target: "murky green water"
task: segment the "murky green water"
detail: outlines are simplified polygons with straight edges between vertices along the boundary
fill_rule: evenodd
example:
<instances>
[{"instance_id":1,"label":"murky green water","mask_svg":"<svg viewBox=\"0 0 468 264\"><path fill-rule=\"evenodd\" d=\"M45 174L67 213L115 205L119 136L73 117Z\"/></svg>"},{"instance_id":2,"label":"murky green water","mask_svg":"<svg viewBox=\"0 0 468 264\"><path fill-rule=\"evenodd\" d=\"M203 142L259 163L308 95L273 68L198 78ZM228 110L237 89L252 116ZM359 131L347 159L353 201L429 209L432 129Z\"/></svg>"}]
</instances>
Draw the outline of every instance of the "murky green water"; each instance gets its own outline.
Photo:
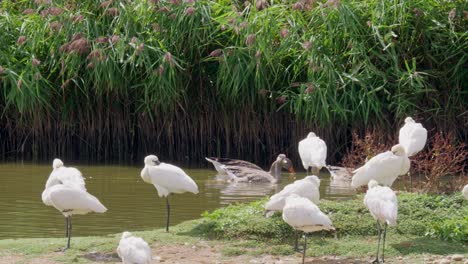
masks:
<instances>
[{"instance_id":1,"label":"murky green water","mask_svg":"<svg viewBox=\"0 0 468 264\"><path fill-rule=\"evenodd\" d=\"M98 198L109 209L105 214L98 214L78 215L73 217L73 235L100 235L121 232L127 230L138 230L155 228L165 226L165 200L158 197L156 190L152 185L143 182L139 175L142 167L106 166L92 166L69 164L65 165L77 167L85 176L87 190ZM52 169L50 165L9 163L0 165L0 239L26 237L61 237L65 235L65 219L55 208L46 206L42 203L41 196L46 181ZM212 210L231 203L249 201L254 200L281 190L283 186L294 181L287 173L283 174L283 182L278 186L267 184L236 184L222 182L215 180L216 171L212 169L187 169L186 171L197 183L200 191L199 195L187 194L179 194L171 197L171 225L187 220L198 218L206 210ZM349 185L341 183L330 183L329 174L323 174L320 188L321 198L334 199L345 199L354 195L354 190L350 189ZM298 173L295 177L302 178L306 175Z\"/></svg>"}]
</instances>

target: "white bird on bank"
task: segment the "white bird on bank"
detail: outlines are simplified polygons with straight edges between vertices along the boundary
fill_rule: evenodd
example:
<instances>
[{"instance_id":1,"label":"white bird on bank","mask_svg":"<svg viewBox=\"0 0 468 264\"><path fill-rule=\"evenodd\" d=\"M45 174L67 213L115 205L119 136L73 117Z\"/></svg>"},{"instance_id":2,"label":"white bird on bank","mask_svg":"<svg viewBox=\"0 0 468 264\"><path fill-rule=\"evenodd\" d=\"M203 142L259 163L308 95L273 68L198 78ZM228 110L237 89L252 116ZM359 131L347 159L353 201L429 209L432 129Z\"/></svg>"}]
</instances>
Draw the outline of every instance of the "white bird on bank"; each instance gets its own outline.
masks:
<instances>
[{"instance_id":1,"label":"white bird on bank","mask_svg":"<svg viewBox=\"0 0 468 264\"><path fill-rule=\"evenodd\" d=\"M287 185L279 192L270 197L269 201L265 205L265 209L268 211L282 211L285 205L285 201L288 196L292 194L296 194L300 196L308 199L312 201L313 203L318 204L320 197L319 188L320 184L320 180L317 176L313 175L311 176L307 176L303 179L297 180L293 183ZM269 215L269 213L266 214Z\"/></svg>"},{"instance_id":2,"label":"white bird on bank","mask_svg":"<svg viewBox=\"0 0 468 264\"><path fill-rule=\"evenodd\" d=\"M327 147L325 142L313 132L310 132L307 137L299 142L298 149L301 160L305 170L308 172L308 169L311 168L312 174L317 175L322 167L326 166Z\"/></svg>"},{"instance_id":3,"label":"white bird on bank","mask_svg":"<svg viewBox=\"0 0 468 264\"><path fill-rule=\"evenodd\" d=\"M410 161L407 156L404 147L399 144L392 146L391 151L386 151L375 156L365 163L365 165L353 171L354 175L352 181L351 186L355 188L368 184L371 179L375 180L383 185L391 186L398 176L405 174L409 171L410 165Z\"/></svg>"},{"instance_id":4,"label":"white bird on bank","mask_svg":"<svg viewBox=\"0 0 468 264\"><path fill-rule=\"evenodd\" d=\"M462 191L463 197L464 195L464 198L468 200L468 184L466 185L465 185Z\"/></svg>"},{"instance_id":5,"label":"white bird on bank","mask_svg":"<svg viewBox=\"0 0 468 264\"><path fill-rule=\"evenodd\" d=\"M159 197L165 197L166 199L167 218L166 225L166 231L169 231L170 208L168 196L172 193L179 193L190 192L198 195L198 185L180 168L170 164L160 162L157 156L153 155L150 155L144 158L145 167L142 169L141 174L142 179L147 183L153 184L157 190Z\"/></svg>"},{"instance_id":6,"label":"white bird on bank","mask_svg":"<svg viewBox=\"0 0 468 264\"><path fill-rule=\"evenodd\" d=\"M78 214L86 214L90 212L105 213L107 209L97 198L87 192L85 188L83 179L80 172L76 169L63 167L63 164L60 160L56 159L53 164L54 170L51 174L46 184L46 187L42 194L42 199L43 203L49 206L52 206L61 212L66 217L66 234L68 238L66 250L70 248L71 232L71 216Z\"/></svg>"},{"instance_id":7,"label":"white bird on bank","mask_svg":"<svg viewBox=\"0 0 468 264\"><path fill-rule=\"evenodd\" d=\"M399 131L399 144L404 147L409 158L414 155L423 149L426 143L427 139L427 130L423 127L421 123L417 123L410 117L405 118L405 124Z\"/></svg>"},{"instance_id":8,"label":"white bird on bank","mask_svg":"<svg viewBox=\"0 0 468 264\"><path fill-rule=\"evenodd\" d=\"M124 232L119 243L117 250L118 255L122 260L123 264L149 264L152 259L152 253L148 243L141 238L133 235L129 232Z\"/></svg>"},{"instance_id":9,"label":"white bird on bank","mask_svg":"<svg viewBox=\"0 0 468 264\"><path fill-rule=\"evenodd\" d=\"M396 195L393 190L388 187L379 186L375 180L371 180L368 185L369 188L364 198L364 203L377 223L378 233L379 238L378 243L376 258L373 263L379 263L379 259L378 257L380 244L382 233L381 224L384 224L383 237L382 263L384 259L385 244L387 225L392 226L396 226L397 217L398 211L398 203Z\"/></svg>"},{"instance_id":10,"label":"white bird on bank","mask_svg":"<svg viewBox=\"0 0 468 264\"><path fill-rule=\"evenodd\" d=\"M329 217L322 212L320 210L315 204L308 199L301 197L296 194L292 194L286 198L286 203L284 207L282 216L284 221L292 227L296 232L296 237L298 230L304 232L303 261L304 264L305 258L306 249L307 241L307 233L319 231L324 230L335 230ZM295 249L297 246L295 244Z\"/></svg>"}]
</instances>

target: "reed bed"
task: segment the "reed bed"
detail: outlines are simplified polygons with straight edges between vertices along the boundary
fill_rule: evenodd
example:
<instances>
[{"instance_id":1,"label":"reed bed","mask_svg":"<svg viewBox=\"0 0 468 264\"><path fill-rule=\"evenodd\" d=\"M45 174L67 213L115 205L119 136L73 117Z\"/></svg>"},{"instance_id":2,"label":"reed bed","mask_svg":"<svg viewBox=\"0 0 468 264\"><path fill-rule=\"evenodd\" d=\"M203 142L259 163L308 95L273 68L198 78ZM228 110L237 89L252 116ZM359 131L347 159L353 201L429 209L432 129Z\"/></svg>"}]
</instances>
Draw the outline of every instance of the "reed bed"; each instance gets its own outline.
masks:
<instances>
[{"instance_id":1,"label":"reed bed","mask_svg":"<svg viewBox=\"0 0 468 264\"><path fill-rule=\"evenodd\" d=\"M352 130L364 135L366 129L377 128L385 134L395 135L399 124L408 115L414 116L430 128L453 134L458 141L467 141L467 96L468 4L464 1L407 1L401 0L329 1L211 1L205 0L137 1L118 1L8 0L0 2L0 98L1 124L0 159L21 158L43 160L56 156L94 161L134 161L149 153L157 153L165 160L174 160L191 165L200 164L206 155L240 157L266 165L281 151L297 159L296 144L312 128L329 143L330 163L340 159L352 140Z\"/></svg>"}]
</instances>

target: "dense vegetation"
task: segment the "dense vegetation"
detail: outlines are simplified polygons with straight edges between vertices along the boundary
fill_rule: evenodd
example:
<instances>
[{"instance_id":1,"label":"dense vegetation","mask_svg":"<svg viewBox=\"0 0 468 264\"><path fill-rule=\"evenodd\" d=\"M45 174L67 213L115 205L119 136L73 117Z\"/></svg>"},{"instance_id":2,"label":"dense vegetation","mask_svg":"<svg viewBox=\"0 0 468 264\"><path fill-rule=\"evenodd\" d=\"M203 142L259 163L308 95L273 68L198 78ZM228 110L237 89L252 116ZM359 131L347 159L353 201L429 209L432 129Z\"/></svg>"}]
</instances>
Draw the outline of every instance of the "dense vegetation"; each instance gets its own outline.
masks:
<instances>
[{"instance_id":1,"label":"dense vegetation","mask_svg":"<svg viewBox=\"0 0 468 264\"><path fill-rule=\"evenodd\" d=\"M331 160L341 155L349 143L352 128L362 132L369 126L377 127L383 132L391 134L407 114L416 115L430 129L453 132L460 141L466 139L468 65L467 1L383 1L379 0L319 1L207 1L95 1L5 0L0 3L0 113L0 158L16 157L20 154L27 158L44 159L57 155L95 160L120 160L139 159L148 152L156 152L165 158L198 162L206 155L217 154L268 163L279 151L297 155L292 147L312 128L329 143Z\"/></svg>"},{"instance_id":2,"label":"dense vegetation","mask_svg":"<svg viewBox=\"0 0 468 264\"><path fill-rule=\"evenodd\" d=\"M449 196L405 193L401 191L398 195L399 208L397 226L393 228L389 228L389 232L394 232L403 235L429 236L466 243L468 239L468 210L467 201L458 193ZM276 213L272 218L265 217L264 200L246 204L234 205L218 209L210 213L206 212L203 216L204 220L197 228L203 232L209 235L221 238L235 238L258 239L263 240L267 239L282 240L293 235L292 228L283 221L280 213ZM376 223L362 202L362 194L355 199L344 201L334 201L322 200L319 206L324 213L328 214L336 229L336 235L340 237L377 235ZM334 236L330 232L328 236ZM328 234L322 233L321 236Z\"/></svg>"}]
</instances>

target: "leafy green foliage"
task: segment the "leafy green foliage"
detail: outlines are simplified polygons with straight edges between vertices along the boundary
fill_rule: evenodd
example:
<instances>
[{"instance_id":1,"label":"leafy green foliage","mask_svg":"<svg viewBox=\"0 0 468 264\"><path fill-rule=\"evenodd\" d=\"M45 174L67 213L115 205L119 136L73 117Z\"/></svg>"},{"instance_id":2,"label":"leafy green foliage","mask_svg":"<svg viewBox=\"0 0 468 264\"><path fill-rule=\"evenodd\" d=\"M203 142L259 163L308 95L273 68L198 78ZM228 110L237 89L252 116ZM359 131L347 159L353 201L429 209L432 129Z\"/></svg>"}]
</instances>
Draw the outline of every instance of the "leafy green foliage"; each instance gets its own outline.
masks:
<instances>
[{"instance_id":1,"label":"leafy green foliage","mask_svg":"<svg viewBox=\"0 0 468 264\"><path fill-rule=\"evenodd\" d=\"M463 197L458 193L450 196L406 193L402 192L398 194L399 209L397 226L393 228L398 234L423 236L427 234L445 239L464 241L468 238L466 216L468 212L468 207L464 203ZM292 237L293 231L282 219L278 212L270 218L265 218L263 206L266 200L246 204L232 205L225 208L218 209L211 213L205 212L203 216L203 221L196 230L203 230L206 234L224 238L242 238L263 240L268 239L274 239L279 240ZM319 206L323 212L329 215L336 229L337 236L342 237L353 235L362 236L377 235L376 223L362 202L363 195L359 195L357 199L342 201L334 201L322 200Z\"/></svg>"}]
</instances>

